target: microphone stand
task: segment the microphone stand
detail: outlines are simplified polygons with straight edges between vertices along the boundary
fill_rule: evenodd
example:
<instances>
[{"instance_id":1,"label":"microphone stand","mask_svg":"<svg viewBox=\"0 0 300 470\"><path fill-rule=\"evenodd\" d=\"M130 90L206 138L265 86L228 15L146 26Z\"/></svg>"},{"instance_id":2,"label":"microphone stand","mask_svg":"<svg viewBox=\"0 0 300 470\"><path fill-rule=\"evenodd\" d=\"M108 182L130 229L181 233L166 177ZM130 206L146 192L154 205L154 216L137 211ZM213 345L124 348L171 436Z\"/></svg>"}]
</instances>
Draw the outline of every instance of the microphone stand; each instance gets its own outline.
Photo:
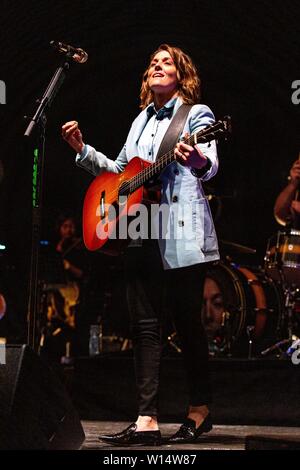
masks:
<instances>
[{"instance_id":1,"label":"microphone stand","mask_svg":"<svg viewBox=\"0 0 300 470\"><path fill-rule=\"evenodd\" d=\"M57 68L46 89L41 99L37 101L38 107L34 115L31 119L24 134L27 139L31 136L33 132L37 129L38 135L37 144L33 151L32 206L32 227L31 250L30 272L29 281L29 292L27 318L27 343L34 351L38 352L39 346L39 332L40 320L39 316L40 310L39 260L40 240L42 216L42 190L44 167L46 122L47 124L46 111L50 106L66 77L66 73L69 69L72 56L69 52L61 66Z\"/></svg>"}]
</instances>

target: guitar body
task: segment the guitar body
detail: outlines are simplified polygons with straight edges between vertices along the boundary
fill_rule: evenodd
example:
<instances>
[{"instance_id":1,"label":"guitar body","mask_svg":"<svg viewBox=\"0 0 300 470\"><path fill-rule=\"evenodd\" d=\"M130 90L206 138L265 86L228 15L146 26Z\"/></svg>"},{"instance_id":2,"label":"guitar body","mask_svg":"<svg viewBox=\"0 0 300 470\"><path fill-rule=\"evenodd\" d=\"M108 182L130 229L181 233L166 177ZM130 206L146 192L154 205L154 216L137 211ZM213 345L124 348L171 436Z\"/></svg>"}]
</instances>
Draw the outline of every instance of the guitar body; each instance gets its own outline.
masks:
<instances>
[{"instance_id":1,"label":"guitar body","mask_svg":"<svg viewBox=\"0 0 300 470\"><path fill-rule=\"evenodd\" d=\"M121 239L113 235L118 233L119 226L123 218L127 217L128 212L134 204L140 204L147 196L147 190L142 186L127 196L125 204L119 204L119 199L120 189L126 184L129 179L134 177L143 170L153 164L137 157L134 157L128 164L123 172L118 174L106 172L96 177L89 187L84 200L83 213L83 234L84 242L88 250L94 251L99 250L111 255L118 255L129 242L128 237Z\"/></svg>"}]
</instances>

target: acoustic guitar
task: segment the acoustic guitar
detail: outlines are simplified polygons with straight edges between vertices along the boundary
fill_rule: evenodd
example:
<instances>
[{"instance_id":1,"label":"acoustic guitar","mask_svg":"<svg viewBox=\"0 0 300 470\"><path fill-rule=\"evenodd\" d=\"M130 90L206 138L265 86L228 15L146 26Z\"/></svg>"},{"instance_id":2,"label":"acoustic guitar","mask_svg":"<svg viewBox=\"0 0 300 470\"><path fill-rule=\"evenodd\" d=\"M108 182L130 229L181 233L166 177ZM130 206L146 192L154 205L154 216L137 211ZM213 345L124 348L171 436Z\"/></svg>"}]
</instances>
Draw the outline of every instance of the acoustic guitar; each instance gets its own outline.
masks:
<instances>
[{"instance_id":1,"label":"acoustic guitar","mask_svg":"<svg viewBox=\"0 0 300 470\"><path fill-rule=\"evenodd\" d=\"M157 179L163 170L177 159L173 149L151 163L135 156L128 164L123 172L118 174L106 172L96 177L89 187L85 196L83 210L83 234L84 242L88 250L94 251L99 250L111 255L118 255L131 239L127 235L123 239L115 235L119 233L119 226L130 221L130 209L135 205L149 199L149 190L147 186ZM206 143L221 137L227 137L231 130L231 124L230 117L226 116L221 120L204 128L182 141L192 146L198 143Z\"/></svg>"}]
</instances>

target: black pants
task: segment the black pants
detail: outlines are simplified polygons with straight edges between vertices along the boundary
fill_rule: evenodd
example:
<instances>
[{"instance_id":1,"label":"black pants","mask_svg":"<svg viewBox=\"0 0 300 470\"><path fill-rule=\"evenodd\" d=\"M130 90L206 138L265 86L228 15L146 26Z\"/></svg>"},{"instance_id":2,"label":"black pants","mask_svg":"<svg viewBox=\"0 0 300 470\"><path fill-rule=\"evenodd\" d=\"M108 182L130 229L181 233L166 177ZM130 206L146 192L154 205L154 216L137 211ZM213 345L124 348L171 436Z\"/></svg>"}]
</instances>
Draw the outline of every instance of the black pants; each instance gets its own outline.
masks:
<instances>
[{"instance_id":1,"label":"black pants","mask_svg":"<svg viewBox=\"0 0 300 470\"><path fill-rule=\"evenodd\" d=\"M208 348L206 334L201 321L201 312L204 282L207 264L199 264L187 267L169 270L163 270L160 252L156 241L145 240L142 247L128 248L125 259L127 282L127 294L133 341L136 379L137 385L139 414L153 416L158 415L158 396L160 363L162 343L161 334L164 319L165 305L171 311L175 327L181 342L182 352L188 381L190 401L189 405L200 406L211 402L211 392L208 365Z\"/></svg>"}]
</instances>

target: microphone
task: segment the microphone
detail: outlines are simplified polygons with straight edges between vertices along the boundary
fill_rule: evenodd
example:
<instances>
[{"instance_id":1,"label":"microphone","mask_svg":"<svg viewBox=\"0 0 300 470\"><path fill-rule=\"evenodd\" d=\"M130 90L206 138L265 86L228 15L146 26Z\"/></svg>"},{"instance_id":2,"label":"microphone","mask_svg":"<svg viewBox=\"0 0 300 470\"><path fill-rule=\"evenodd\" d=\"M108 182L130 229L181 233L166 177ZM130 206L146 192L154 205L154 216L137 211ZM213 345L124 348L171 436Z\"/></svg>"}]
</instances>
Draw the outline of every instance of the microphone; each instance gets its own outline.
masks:
<instances>
[{"instance_id":1,"label":"microphone","mask_svg":"<svg viewBox=\"0 0 300 470\"><path fill-rule=\"evenodd\" d=\"M88 59L88 55L87 52L80 48L76 48L70 45L68 45L64 43L56 41L51 41L50 44L52 47L62 53L68 54L68 56L72 58L75 62L81 63L85 63Z\"/></svg>"},{"instance_id":2,"label":"microphone","mask_svg":"<svg viewBox=\"0 0 300 470\"><path fill-rule=\"evenodd\" d=\"M263 351L261 351L261 355L266 355L273 351L277 349L280 349L282 345L283 346L291 342L291 340L289 339L285 339L276 343L270 347Z\"/></svg>"}]
</instances>

